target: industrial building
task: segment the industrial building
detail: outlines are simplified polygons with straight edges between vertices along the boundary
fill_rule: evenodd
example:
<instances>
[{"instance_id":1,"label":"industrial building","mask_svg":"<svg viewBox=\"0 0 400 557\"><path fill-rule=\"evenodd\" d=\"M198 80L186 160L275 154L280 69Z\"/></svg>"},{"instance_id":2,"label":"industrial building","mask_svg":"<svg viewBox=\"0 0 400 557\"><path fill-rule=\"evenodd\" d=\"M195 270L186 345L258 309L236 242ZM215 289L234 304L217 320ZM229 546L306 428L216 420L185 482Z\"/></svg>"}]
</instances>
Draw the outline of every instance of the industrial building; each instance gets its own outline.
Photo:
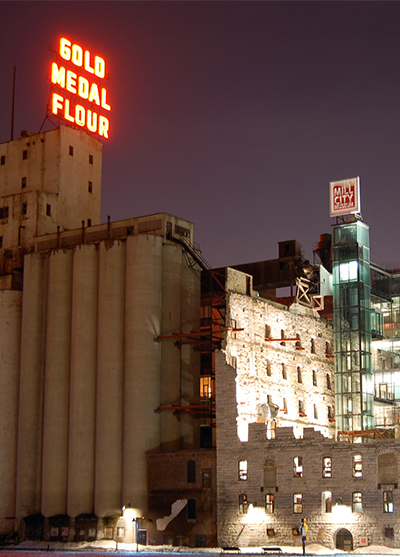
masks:
<instances>
[{"instance_id":1,"label":"industrial building","mask_svg":"<svg viewBox=\"0 0 400 557\"><path fill-rule=\"evenodd\" d=\"M163 335L180 337L200 331L199 305L200 293L192 223L165 213L100 225L101 143L80 131L62 126L55 130L35 135L24 133L20 139L0 145L0 231L1 377L3 388L0 398L0 534L9 535L18 530L21 538L71 540L116 537L115 525L123 507L135 509L135 517L148 517L147 476L147 452L151 450L171 450L200 448L200 430L190 413L180 414L158 411L162 407L199 405L200 354L188 343L161 342ZM122 541L132 534L119 526L118 536Z\"/></svg>"}]
</instances>

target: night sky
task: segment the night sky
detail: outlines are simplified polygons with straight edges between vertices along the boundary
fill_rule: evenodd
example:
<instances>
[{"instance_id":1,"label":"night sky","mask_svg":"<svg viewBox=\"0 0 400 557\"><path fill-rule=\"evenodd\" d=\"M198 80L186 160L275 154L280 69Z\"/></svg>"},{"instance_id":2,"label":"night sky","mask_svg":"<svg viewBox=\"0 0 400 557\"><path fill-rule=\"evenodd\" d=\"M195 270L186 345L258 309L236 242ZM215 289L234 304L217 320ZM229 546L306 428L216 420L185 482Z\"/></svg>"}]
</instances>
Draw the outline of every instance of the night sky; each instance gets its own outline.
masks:
<instances>
[{"instance_id":1,"label":"night sky","mask_svg":"<svg viewBox=\"0 0 400 557\"><path fill-rule=\"evenodd\" d=\"M195 223L195 241L200 245L204 257L213 267L276 258L278 241L298 239L309 259L321 233L331 233L328 182L360 176L363 220L371 227L372 261L400 266L399 186L400 182L400 2L251 1L109 2L0 2L0 143L10 139L13 66L17 67L14 138L24 129L38 132L44 120L50 91L49 69L56 56L49 50L64 35L107 60L109 101L112 106L110 138L104 141L103 156L102 220L115 220L166 211ZM53 129L48 121L43 129Z\"/></svg>"}]
</instances>

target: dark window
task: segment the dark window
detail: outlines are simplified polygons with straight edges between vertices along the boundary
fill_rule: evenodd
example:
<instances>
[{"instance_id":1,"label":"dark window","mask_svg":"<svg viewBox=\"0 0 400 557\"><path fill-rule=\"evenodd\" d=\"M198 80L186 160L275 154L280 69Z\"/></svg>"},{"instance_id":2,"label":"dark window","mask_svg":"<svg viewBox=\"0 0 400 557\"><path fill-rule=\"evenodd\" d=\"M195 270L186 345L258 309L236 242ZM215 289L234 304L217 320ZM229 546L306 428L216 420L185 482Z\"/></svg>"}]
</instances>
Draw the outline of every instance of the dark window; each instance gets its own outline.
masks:
<instances>
[{"instance_id":1,"label":"dark window","mask_svg":"<svg viewBox=\"0 0 400 557\"><path fill-rule=\"evenodd\" d=\"M268 514L273 514L274 512L274 494L266 494L265 499L265 512Z\"/></svg>"},{"instance_id":2,"label":"dark window","mask_svg":"<svg viewBox=\"0 0 400 557\"><path fill-rule=\"evenodd\" d=\"M21 188L24 189L26 187L27 183L27 179L26 177L22 177L21 182Z\"/></svg>"},{"instance_id":3,"label":"dark window","mask_svg":"<svg viewBox=\"0 0 400 557\"><path fill-rule=\"evenodd\" d=\"M87 221L87 225L89 228L92 224L92 223L91 219L88 219Z\"/></svg>"},{"instance_id":4,"label":"dark window","mask_svg":"<svg viewBox=\"0 0 400 557\"><path fill-rule=\"evenodd\" d=\"M311 341L311 353L315 354L315 339L312 338Z\"/></svg>"},{"instance_id":5,"label":"dark window","mask_svg":"<svg viewBox=\"0 0 400 557\"><path fill-rule=\"evenodd\" d=\"M69 155L72 156L74 155L74 147L70 145L69 148Z\"/></svg>"},{"instance_id":6,"label":"dark window","mask_svg":"<svg viewBox=\"0 0 400 557\"><path fill-rule=\"evenodd\" d=\"M287 338L286 337L285 330L282 329L281 332L281 339ZM283 346L285 346L285 342L283 340L280 344Z\"/></svg>"},{"instance_id":7,"label":"dark window","mask_svg":"<svg viewBox=\"0 0 400 557\"><path fill-rule=\"evenodd\" d=\"M92 191L93 185L91 181L88 181L88 192L91 193L92 193Z\"/></svg>"},{"instance_id":8,"label":"dark window","mask_svg":"<svg viewBox=\"0 0 400 557\"><path fill-rule=\"evenodd\" d=\"M239 494L239 513L243 514L247 514L248 510L248 504L247 495L245 494Z\"/></svg>"},{"instance_id":9,"label":"dark window","mask_svg":"<svg viewBox=\"0 0 400 557\"><path fill-rule=\"evenodd\" d=\"M46 204L46 215L50 217L51 215L51 206L50 204Z\"/></svg>"},{"instance_id":10,"label":"dark window","mask_svg":"<svg viewBox=\"0 0 400 557\"><path fill-rule=\"evenodd\" d=\"M26 215L27 213L27 202L23 202L22 205L22 215Z\"/></svg>"},{"instance_id":11,"label":"dark window","mask_svg":"<svg viewBox=\"0 0 400 557\"><path fill-rule=\"evenodd\" d=\"M211 489L212 485L211 483L212 479L212 477L211 468L204 468L206 469L202 469L202 488L205 489Z\"/></svg>"},{"instance_id":12,"label":"dark window","mask_svg":"<svg viewBox=\"0 0 400 557\"><path fill-rule=\"evenodd\" d=\"M28 152L27 150L23 150L22 157L23 160L26 160L28 157Z\"/></svg>"},{"instance_id":13,"label":"dark window","mask_svg":"<svg viewBox=\"0 0 400 557\"><path fill-rule=\"evenodd\" d=\"M0 248L2 248L3 241L3 237L1 235L0 237Z\"/></svg>"},{"instance_id":14,"label":"dark window","mask_svg":"<svg viewBox=\"0 0 400 557\"><path fill-rule=\"evenodd\" d=\"M271 376L272 372L271 368L271 364L270 360L267 360L266 364L266 368L267 376Z\"/></svg>"},{"instance_id":15,"label":"dark window","mask_svg":"<svg viewBox=\"0 0 400 557\"><path fill-rule=\"evenodd\" d=\"M5 207L1 207L0 210L0 219L7 219L9 216L9 207L7 206Z\"/></svg>"},{"instance_id":16,"label":"dark window","mask_svg":"<svg viewBox=\"0 0 400 557\"><path fill-rule=\"evenodd\" d=\"M322 469L322 477L325 478L331 478L332 476L332 461L331 457L325 457L323 458Z\"/></svg>"},{"instance_id":17,"label":"dark window","mask_svg":"<svg viewBox=\"0 0 400 557\"><path fill-rule=\"evenodd\" d=\"M332 511L332 493L329 491L324 491L326 492L322 492L322 508L324 513L331 513Z\"/></svg>"},{"instance_id":18,"label":"dark window","mask_svg":"<svg viewBox=\"0 0 400 557\"><path fill-rule=\"evenodd\" d=\"M330 390L331 390L331 379L330 374L326 374L327 389Z\"/></svg>"},{"instance_id":19,"label":"dark window","mask_svg":"<svg viewBox=\"0 0 400 557\"><path fill-rule=\"evenodd\" d=\"M89 154L89 164L93 165L93 155Z\"/></svg>"},{"instance_id":20,"label":"dark window","mask_svg":"<svg viewBox=\"0 0 400 557\"><path fill-rule=\"evenodd\" d=\"M305 405L304 401L300 399L299 402L299 414L301 417L305 417L306 415L305 409Z\"/></svg>"},{"instance_id":21,"label":"dark window","mask_svg":"<svg viewBox=\"0 0 400 557\"><path fill-rule=\"evenodd\" d=\"M2 155L0 159L0 165L5 165L5 155Z\"/></svg>"},{"instance_id":22,"label":"dark window","mask_svg":"<svg viewBox=\"0 0 400 557\"><path fill-rule=\"evenodd\" d=\"M328 419L332 421L335 419L334 414L334 410L332 406L328 406Z\"/></svg>"},{"instance_id":23,"label":"dark window","mask_svg":"<svg viewBox=\"0 0 400 557\"><path fill-rule=\"evenodd\" d=\"M188 520L192 520L196 519L196 500L194 499L188 499L188 506L187 504L188 512Z\"/></svg>"},{"instance_id":24,"label":"dark window","mask_svg":"<svg viewBox=\"0 0 400 557\"><path fill-rule=\"evenodd\" d=\"M282 365L282 377L283 379L287 379L287 373L286 366L283 362Z\"/></svg>"},{"instance_id":25,"label":"dark window","mask_svg":"<svg viewBox=\"0 0 400 557\"><path fill-rule=\"evenodd\" d=\"M318 419L318 409L316 404L314 404L314 419Z\"/></svg>"},{"instance_id":26,"label":"dark window","mask_svg":"<svg viewBox=\"0 0 400 557\"><path fill-rule=\"evenodd\" d=\"M288 412L287 406L287 402L286 398L283 398L283 410L286 415Z\"/></svg>"},{"instance_id":27,"label":"dark window","mask_svg":"<svg viewBox=\"0 0 400 557\"><path fill-rule=\"evenodd\" d=\"M271 337L271 329L270 325L265 325L265 337L266 339L270 339Z\"/></svg>"},{"instance_id":28,"label":"dark window","mask_svg":"<svg viewBox=\"0 0 400 557\"><path fill-rule=\"evenodd\" d=\"M302 383L302 374L301 367L299 366L297 366L297 377L298 383Z\"/></svg>"},{"instance_id":29,"label":"dark window","mask_svg":"<svg viewBox=\"0 0 400 557\"><path fill-rule=\"evenodd\" d=\"M316 370L313 370L312 373L313 382L313 386L317 386L317 374Z\"/></svg>"},{"instance_id":30,"label":"dark window","mask_svg":"<svg viewBox=\"0 0 400 557\"><path fill-rule=\"evenodd\" d=\"M195 483L196 481L196 462L193 460L189 460L187 463L187 482L190 483Z\"/></svg>"}]
</instances>

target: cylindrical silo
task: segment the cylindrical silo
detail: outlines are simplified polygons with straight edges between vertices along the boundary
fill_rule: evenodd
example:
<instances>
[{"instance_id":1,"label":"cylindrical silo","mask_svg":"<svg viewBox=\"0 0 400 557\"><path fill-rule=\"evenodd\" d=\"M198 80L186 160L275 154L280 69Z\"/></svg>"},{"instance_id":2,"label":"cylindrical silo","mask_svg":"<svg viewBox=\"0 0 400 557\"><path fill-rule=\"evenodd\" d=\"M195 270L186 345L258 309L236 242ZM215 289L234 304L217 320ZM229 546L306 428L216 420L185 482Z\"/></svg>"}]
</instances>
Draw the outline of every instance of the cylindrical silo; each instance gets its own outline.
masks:
<instances>
[{"instance_id":1,"label":"cylindrical silo","mask_svg":"<svg viewBox=\"0 0 400 557\"><path fill-rule=\"evenodd\" d=\"M47 272L47 293L45 333L46 337L45 352L43 425L42 492L42 514L47 517L67 513L68 434L69 406L69 384L71 329L72 266L72 250L53 252L49 257Z\"/></svg>"},{"instance_id":2,"label":"cylindrical silo","mask_svg":"<svg viewBox=\"0 0 400 557\"><path fill-rule=\"evenodd\" d=\"M198 332L200 329L200 280L196 274L191 270L185 259L182 266L182 282L181 297L182 311L182 331L186 333L192 332ZM193 345L189 344L184 344L181 350L181 390L182 404L198 404L200 399L199 397L200 385L200 351L193 349ZM193 416L189 414L181 416L181 429L183 448L199 447L199 433L198 423L193 421Z\"/></svg>"},{"instance_id":3,"label":"cylindrical silo","mask_svg":"<svg viewBox=\"0 0 400 557\"><path fill-rule=\"evenodd\" d=\"M17 520L40 512L41 492L41 465L42 431L43 375L43 364L44 340L43 327L45 302L45 266L46 256L39 253L34 253L24 256L24 271L22 305L21 340L19 400L17 467L16 500L16 514Z\"/></svg>"},{"instance_id":4,"label":"cylindrical silo","mask_svg":"<svg viewBox=\"0 0 400 557\"><path fill-rule=\"evenodd\" d=\"M160 362L161 346L155 339L160 335L161 313L162 243L162 238L157 235L142 235L128 236L126 250L125 356L124 393L123 481L122 503L140 509L141 513L146 513L147 505L147 474L146 451L159 447L160 439L159 426L160 422L159 415L155 411L160 403Z\"/></svg>"},{"instance_id":5,"label":"cylindrical silo","mask_svg":"<svg viewBox=\"0 0 400 557\"><path fill-rule=\"evenodd\" d=\"M95 436L95 403L97 339L97 303L98 281L98 252L95 245L81 245L74 248L73 263L72 291L71 346L69 439L68 452L69 456L68 469L68 516L75 517L83 513L93 513L94 505L94 458Z\"/></svg>"},{"instance_id":6,"label":"cylindrical silo","mask_svg":"<svg viewBox=\"0 0 400 557\"><path fill-rule=\"evenodd\" d=\"M10 519L15 515L15 495L17 444L18 404L19 369L20 357L20 340L22 291L0 290L0 353L2 357L2 364L0 368L0 421L1 425L0 434L0 535L11 534L14 530L14 520Z\"/></svg>"},{"instance_id":7,"label":"cylindrical silo","mask_svg":"<svg viewBox=\"0 0 400 557\"><path fill-rule=\"evenodd\" d=\"M162 313L161 336L167 336L173 333L181 334L181 298L182 276L182 249L180 245L164 242L162 254L163 267L162 276ZM166 339L161 341L161 407L171 407L171 405L180 405L180 377L181 351L173 339ZM177 450L181 448L181 432L180 419L170 410L163 410L161 414L161 437L160 449L165 450ZM183 340L178 337L178 341Z\"/></svg>"},{"instance_id":8,"label":"cylindrical silo","mask_svg":"<svg viewBox=\"0 0 400 557\"><path fill-rule=\"evenodd\" d=\"M101 244L99 250L99 280L98 313L97 379L96 392L96 439L95 458L96 462L95 479L95 514L101 517L121 508L122 439L123 381L124 357L124 307L125 285L125 243L116 242L111 245L107 242Z\"/></svg>"}]
</instances>

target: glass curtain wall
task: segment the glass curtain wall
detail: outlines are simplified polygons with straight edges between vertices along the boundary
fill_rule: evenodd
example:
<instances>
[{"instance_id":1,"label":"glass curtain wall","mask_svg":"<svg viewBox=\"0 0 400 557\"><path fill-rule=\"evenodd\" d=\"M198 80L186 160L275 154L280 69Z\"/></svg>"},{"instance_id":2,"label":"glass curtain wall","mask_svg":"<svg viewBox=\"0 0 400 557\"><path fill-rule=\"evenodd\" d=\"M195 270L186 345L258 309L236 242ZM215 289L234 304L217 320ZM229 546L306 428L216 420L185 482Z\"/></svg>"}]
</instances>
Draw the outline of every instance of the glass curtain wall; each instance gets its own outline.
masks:
<instances>
[{"instance_id":1,"label":"glass curtain wall","mask_svg":"<svg viewBox=\"0 0 400 557\"><path fill-rule=\"evenodd\" d=\"M336 411L336 426L338 431L357 431L374 428L373 410L374 388L371 353L371 289L369 235L369 227L355 218L353 222L333 225L333 245L332 250L334 299L334 332Z\"/></svg>"}]
</instances>

